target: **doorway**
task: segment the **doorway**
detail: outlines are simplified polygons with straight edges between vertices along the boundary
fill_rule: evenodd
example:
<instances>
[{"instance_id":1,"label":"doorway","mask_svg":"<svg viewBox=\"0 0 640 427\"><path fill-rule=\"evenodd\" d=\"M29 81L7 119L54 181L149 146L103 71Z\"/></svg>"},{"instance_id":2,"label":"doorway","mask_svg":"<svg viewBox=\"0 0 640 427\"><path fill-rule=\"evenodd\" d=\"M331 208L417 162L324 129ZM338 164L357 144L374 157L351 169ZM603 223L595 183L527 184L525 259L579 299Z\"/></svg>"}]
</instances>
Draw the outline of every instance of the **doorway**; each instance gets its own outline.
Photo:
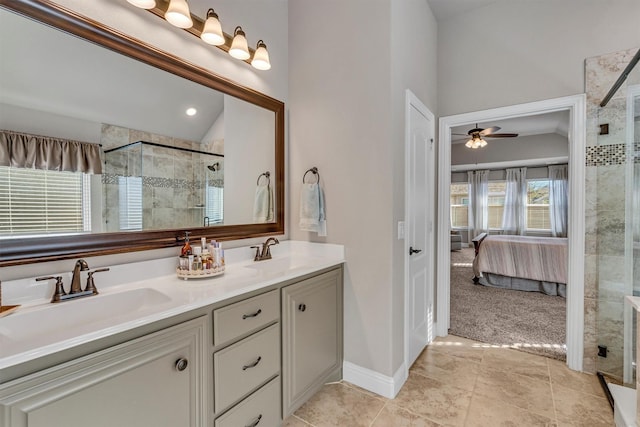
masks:
<instances>
[{"instance_id":1,"label":"doorway","mask_svg":"<svg viewBox=\"0 0 640 427\"><path fill-rule=\"evenodd\" d=\"M528 116L566 110L570 115L568 135L569 143L569 213L568 242L567 295L567 363L569 368L581 371L583 363L584 295L583 281L584 277L584 205L586 101L585 95L572 96L444 117L440 118L440 123L438 168L439 172L438 193L437 307L437 335L445 337L448 333L450 314L450 210L451 152L451 128L462 125L471 125L477 122L483 122Z\"/></svg>"}]
</instances>

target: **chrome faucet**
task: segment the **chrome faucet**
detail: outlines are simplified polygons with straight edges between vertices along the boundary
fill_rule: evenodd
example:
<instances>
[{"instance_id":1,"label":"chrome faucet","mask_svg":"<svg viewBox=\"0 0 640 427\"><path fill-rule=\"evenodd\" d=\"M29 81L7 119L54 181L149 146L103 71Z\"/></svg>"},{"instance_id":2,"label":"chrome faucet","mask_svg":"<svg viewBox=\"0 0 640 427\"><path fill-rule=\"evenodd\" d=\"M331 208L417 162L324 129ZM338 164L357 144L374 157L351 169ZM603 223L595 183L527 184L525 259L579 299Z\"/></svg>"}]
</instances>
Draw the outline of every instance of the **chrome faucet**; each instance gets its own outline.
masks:
<instances>
[{"instance_id":1,"label":"chrome faucet","mask_svg":"<svg viewBox=\"0 0 640 427\"><path fill-rule=\"evenodd\" d=\"M256 253L254 258L254 262L255 261L267 260L272 258L270 250L271 245L279 244L278 239L274 237L270 237L260 246L252 246L250 247L256 249Z\"/></svg>"},{"instance_id":2,"label":"chrome faucet","mask_svg":"<svg viewBox=\"0 0 640 427\"><path fill-rule=\"evenodd\" d=\"M79 259L76 263L73 272L70 290L68 294L72 294L82 292L80 281L80 272L89 270L87 262L83 259Z\"/></svg>"}]
</instances>

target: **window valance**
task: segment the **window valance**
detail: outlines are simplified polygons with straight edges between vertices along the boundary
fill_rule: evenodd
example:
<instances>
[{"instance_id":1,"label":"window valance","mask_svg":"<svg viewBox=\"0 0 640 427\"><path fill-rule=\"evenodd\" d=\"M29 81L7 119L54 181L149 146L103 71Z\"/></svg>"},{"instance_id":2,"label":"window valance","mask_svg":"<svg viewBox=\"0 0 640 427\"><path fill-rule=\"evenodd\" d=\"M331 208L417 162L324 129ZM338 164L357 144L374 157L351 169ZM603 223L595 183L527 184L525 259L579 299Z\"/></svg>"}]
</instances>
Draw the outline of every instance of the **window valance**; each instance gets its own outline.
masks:
<instances>
[{"instance_id":1,"label":"window valance","mask_svg":"<svg viewBox=\"0 0 640 427\"><path fill-rule=\"evenodd\" d=\"M100 146L96 144L57 138L0 130L0 166L6 166L47 170L78 172L82 172L90 174L102 174L102 163L100 159Z\"/></svg>"}]
</instances>

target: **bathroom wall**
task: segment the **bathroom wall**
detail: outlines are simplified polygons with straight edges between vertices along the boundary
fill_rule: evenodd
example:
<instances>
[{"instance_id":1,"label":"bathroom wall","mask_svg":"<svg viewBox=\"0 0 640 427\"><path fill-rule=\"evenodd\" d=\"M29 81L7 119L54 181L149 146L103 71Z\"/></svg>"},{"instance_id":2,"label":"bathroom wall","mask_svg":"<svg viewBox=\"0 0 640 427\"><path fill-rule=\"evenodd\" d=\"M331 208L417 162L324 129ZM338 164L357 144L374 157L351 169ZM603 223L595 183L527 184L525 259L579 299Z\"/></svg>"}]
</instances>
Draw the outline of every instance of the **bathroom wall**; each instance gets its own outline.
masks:
<instances>
[{"instance_id":1,"label":"bathroom wall","mask_svg":"<svg viewBox=\"0 0 640 427\"><path fill-rule=\"evenodd\" d=\"M438 104L441 116L443 116L583 93L585 80L584 67L585 58L617 51L639 45L638 17L640 13L640 2L636 0L546 0L526 1L498 0L469 12L438 23L438 77L439 93Z\"/></svg>"}]
</instances>

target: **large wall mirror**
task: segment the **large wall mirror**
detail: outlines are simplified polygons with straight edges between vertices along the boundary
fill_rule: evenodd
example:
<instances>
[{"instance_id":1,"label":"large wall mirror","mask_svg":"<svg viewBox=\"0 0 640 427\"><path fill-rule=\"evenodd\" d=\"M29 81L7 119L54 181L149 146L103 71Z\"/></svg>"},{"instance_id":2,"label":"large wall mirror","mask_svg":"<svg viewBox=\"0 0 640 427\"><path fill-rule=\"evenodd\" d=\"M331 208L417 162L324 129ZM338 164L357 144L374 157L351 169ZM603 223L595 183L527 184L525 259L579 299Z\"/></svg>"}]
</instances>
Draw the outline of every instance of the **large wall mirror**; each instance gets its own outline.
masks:
<instances>
[{"instance_id":1,"label":"large wall mirror","mask_svg":"<svg viewBox=\"0 0 640 427\"><path fill-rule=\"evenodd\" d=\"M284 232L284 103L239 85L47 1L46 0L3 1L0 10L0 131L7 133L100 144L102 174L80 174L77 187L62 180L62 193L52 198L52 215L44 207L44 196L38 196L39 205L34 212L21 200L22 194L43 187L42 180L55 181L59 173L28 168L0 166L0 218L0 267L41 261L176 246L187 229L195 236L231 240ZM70 230L57 224L55 216L75 199L77 222Z\"/></svg>"}]
</instances>

